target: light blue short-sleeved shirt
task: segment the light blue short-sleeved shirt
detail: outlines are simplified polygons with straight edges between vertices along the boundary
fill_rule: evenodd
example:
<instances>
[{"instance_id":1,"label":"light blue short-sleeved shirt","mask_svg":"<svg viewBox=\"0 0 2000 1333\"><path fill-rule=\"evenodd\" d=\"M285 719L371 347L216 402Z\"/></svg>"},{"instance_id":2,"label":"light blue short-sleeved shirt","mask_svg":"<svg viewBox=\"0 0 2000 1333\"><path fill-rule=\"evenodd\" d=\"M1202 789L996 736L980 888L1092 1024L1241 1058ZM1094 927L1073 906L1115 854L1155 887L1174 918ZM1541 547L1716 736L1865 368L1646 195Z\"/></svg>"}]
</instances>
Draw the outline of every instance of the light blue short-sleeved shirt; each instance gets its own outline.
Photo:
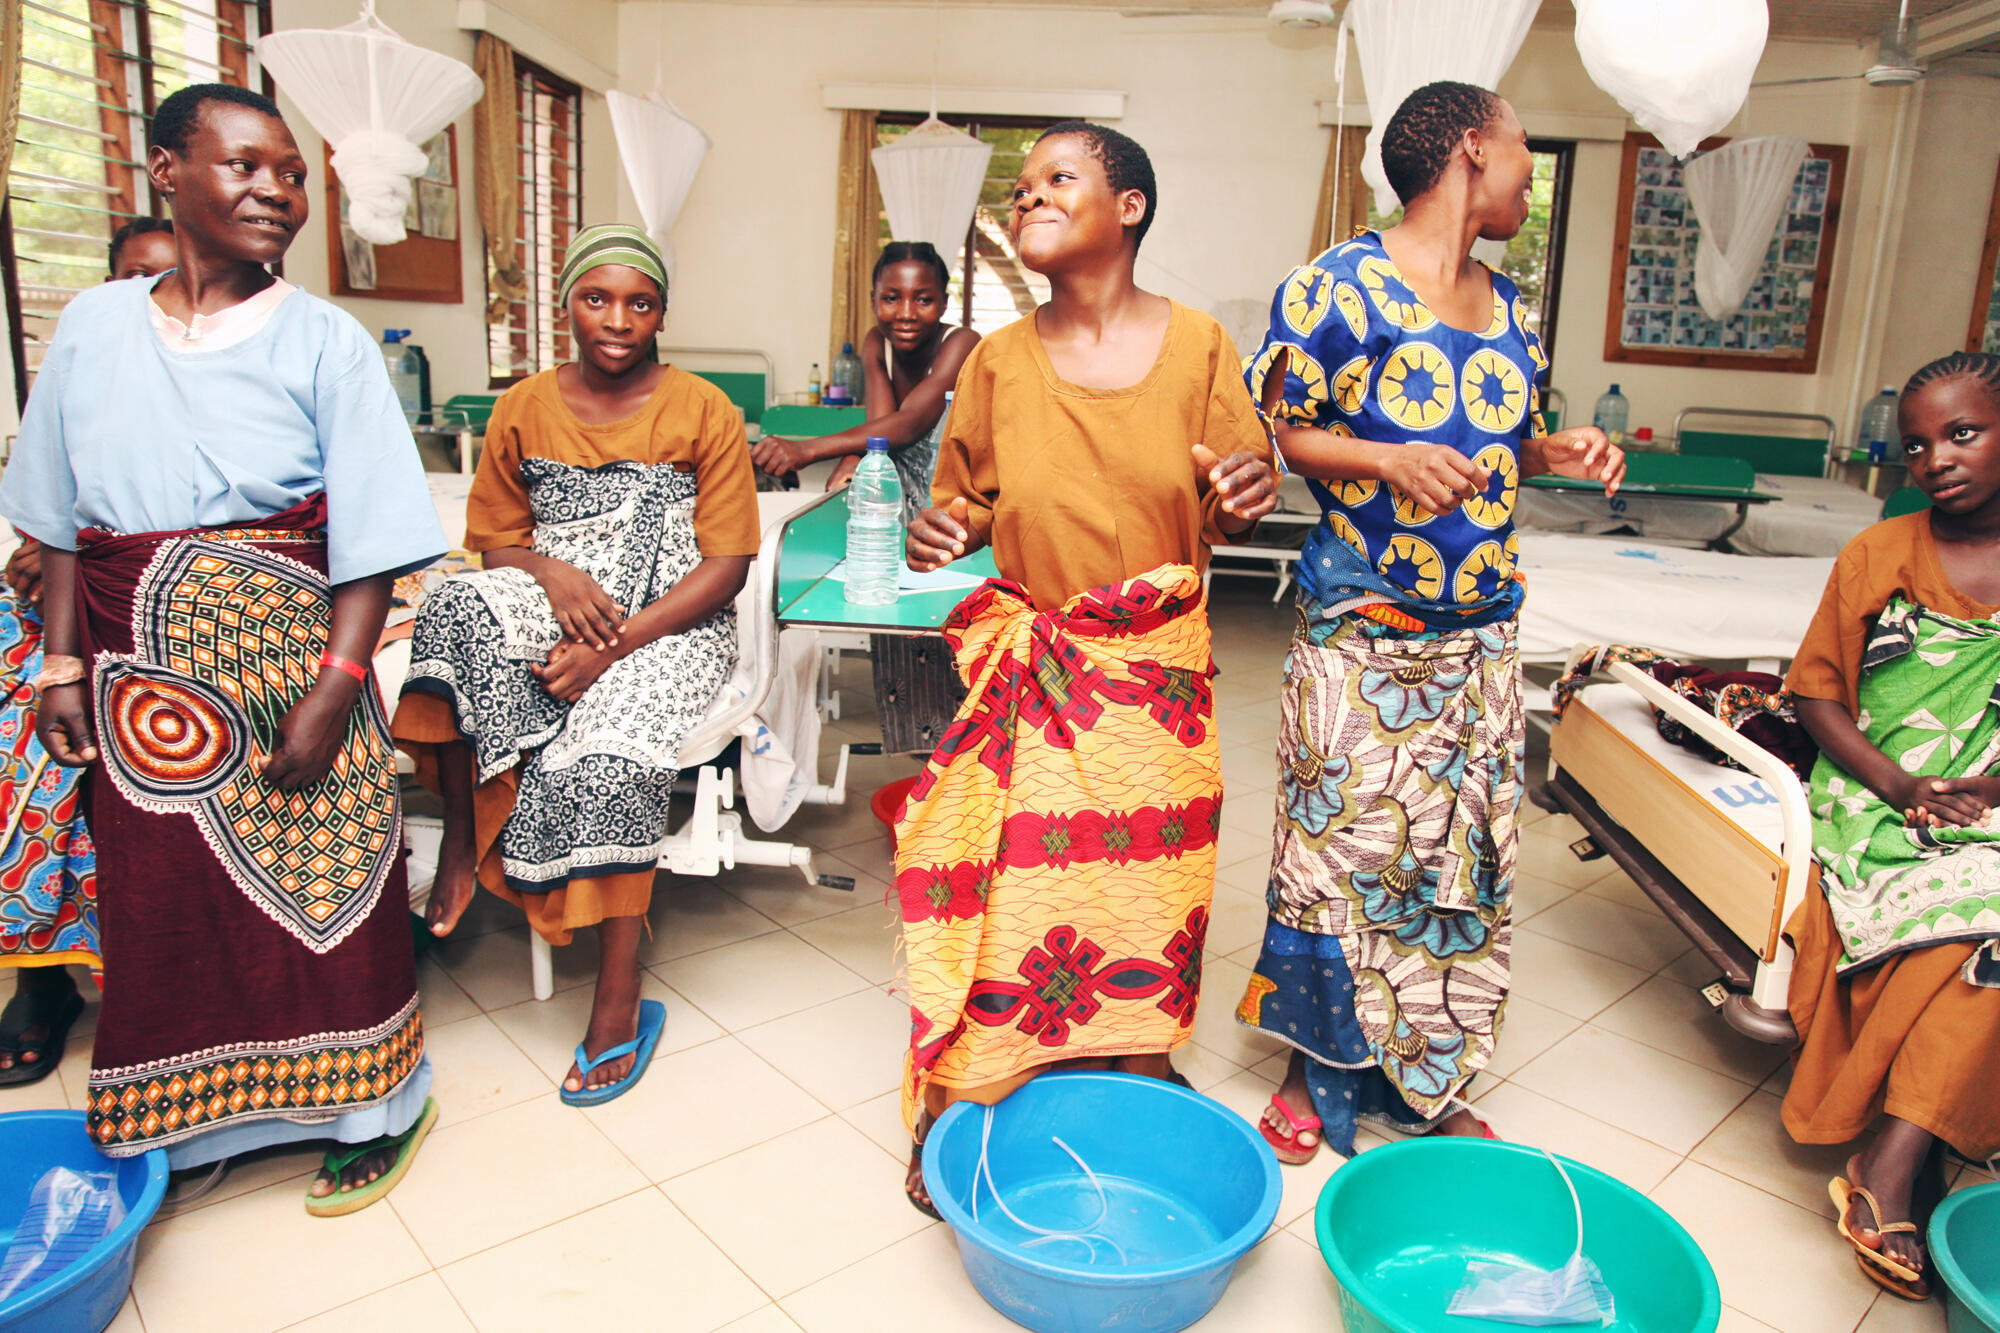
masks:
<instances>
[{"instance_id":1,"label":"light blue short-sleeved shirt","mask_svg":"<svg viewBox=\"0 0 2000 1333\"><path fill-rule=\"evenodd\" d=\"M110 282L79 294L64 312L26 408L12 457L0 484L0 512L19 529L59 549L75 549L77 531L90 525L132 534L246 523L283 511L323 490L327 493L330 579L335 583L422 566L447 549L412 436L388 379L380 351L355 318L300 290L280 302L262 329L238 344L210 351L170 352L160 345L146 307L157 278Z\"/></svg>"}]
</instances>

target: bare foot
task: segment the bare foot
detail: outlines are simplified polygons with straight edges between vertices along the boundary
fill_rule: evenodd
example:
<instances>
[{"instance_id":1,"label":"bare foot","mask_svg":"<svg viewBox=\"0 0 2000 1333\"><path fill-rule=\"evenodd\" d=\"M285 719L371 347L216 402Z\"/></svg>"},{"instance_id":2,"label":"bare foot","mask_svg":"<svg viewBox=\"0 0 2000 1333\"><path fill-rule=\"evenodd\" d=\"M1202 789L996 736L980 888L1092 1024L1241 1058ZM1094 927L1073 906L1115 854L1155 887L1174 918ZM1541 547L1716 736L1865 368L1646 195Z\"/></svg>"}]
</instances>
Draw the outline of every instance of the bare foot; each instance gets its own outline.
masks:
<instances>
[{"instance_id":1,"label":"bare foot","mask_svg":"<svg viewBox=\"0 0 2000 1333\"><path fill-rule=\"evenodd\" d=\"M476 865L472 846L454 846L455 840L447 838L440 850L440 861L427 906L426 925L434 937L443 938L451 934L469 905L476 890Z\"/></svg>"}]
</instances>

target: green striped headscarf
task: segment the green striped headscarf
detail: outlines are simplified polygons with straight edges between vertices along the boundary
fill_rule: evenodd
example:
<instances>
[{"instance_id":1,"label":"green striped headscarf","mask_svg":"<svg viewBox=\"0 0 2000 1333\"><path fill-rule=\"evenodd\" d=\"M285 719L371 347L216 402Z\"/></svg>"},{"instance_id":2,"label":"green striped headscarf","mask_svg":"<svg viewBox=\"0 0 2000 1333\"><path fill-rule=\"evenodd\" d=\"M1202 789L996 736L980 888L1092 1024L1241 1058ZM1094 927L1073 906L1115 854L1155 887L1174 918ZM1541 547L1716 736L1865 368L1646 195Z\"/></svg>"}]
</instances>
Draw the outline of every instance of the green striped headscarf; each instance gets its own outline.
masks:
<instances>
[{"instance_id":1,"label":"green striped headscarf","mask_svg":"<svg viewBox=\"0 0 2000 1333\"><path fill-rule=\"evenodd\" d=\"M626 265L643 273L658 285L664 306L668 289L665 261L657 245L640 227L630 224L613 223L591 226L577 233L568 247L559 281L558 305L565 309L574 287L588 271L606 264Z\"/></svg>"}]
</instances>

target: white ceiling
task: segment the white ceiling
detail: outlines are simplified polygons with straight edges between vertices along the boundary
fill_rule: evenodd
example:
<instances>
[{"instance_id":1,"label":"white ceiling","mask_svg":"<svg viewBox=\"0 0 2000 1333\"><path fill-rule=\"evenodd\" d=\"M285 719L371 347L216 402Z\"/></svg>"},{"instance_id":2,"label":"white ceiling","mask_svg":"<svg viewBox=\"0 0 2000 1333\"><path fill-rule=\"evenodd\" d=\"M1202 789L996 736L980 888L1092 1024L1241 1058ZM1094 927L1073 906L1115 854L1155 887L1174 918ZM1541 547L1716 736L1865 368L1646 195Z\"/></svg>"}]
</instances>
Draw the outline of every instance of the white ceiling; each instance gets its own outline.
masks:
<instances>
[{"instance_id":1,"label":"white ceiling","mask_svg":"<svg viewBox=\"0 0 2000 1333\"><path fill-rule=\"evenodd\" d=\"M1885 20L1895 18L1899 0L1768 0L1773 38L1817 38L1846 41L1872 39L1878 35ZM871 3L930 9L934 3L950 8L987 7L1038 7L1117 12L1122 10L1165 11L1195 15L1209 14L1254 17L1265 6L1258 0L867 0ZM1536 26L1569 27L1574 12L1569 0L1545 0ZM1910 14L1920 20L1955 6L1971 7L1980 0L1910 0ZM832 0L793 0L800 3L826 4Z\"/></svg>"}]
</instances>

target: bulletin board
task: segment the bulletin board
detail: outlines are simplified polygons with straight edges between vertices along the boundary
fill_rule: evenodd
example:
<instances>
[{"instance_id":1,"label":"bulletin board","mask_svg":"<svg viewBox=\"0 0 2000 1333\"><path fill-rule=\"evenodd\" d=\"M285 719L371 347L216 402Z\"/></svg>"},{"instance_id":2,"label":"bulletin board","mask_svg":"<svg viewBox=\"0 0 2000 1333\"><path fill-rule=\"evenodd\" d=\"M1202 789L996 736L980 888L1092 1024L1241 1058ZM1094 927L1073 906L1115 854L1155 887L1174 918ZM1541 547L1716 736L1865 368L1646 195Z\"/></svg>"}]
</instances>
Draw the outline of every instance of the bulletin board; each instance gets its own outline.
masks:
<instances>
[{"instance_id":1,"label":"bulletin board","mask_svg":"<svg viewBox=\"0 0 2000 1333\"><path fill-rule=\"evenodd\" d=\"M1978 278L1974 291L1974 305L1967 335L1966 350L2000 354L2000 175L1997 174L1992 202L1990 206Z\"/></svg>"},{"instance_id":2,"label":"bulletin board","mask_svg":"<svg viewBox=\"0 0 2000 1333\"><path fill-rule=\"evenodd\" d=\"M1689 199L1679 162L1648 135L1627 134L1623 147L1604 355L1606 360L1700 368L1754 370L1810 374L1816 372L1844 187L1848 149L1838 145L1809 145L1770 251L1739 312L1721 323L1706 317L1694 294L1694 265L1700 226ZM1704 152L1728 141L1713 138L1700 146Z\"/></svg>"},{"instance_id":3,"label":"bulletin board","mask_svg":"<svg viewBox=\"0 0 2000 1333\"><path fill-rule=\"evenodd\" d=\"M424 173L412 182L412 194L405 216L406 239L391 246L377 246L359 237L347 225L347 199L333 168L331 146L327 153L327 199L331 294L405 301L454 304L462 302L462 274L459 220L460 200L454 125L424 145L428 161Z\"/></svg>"}]
</instances>

